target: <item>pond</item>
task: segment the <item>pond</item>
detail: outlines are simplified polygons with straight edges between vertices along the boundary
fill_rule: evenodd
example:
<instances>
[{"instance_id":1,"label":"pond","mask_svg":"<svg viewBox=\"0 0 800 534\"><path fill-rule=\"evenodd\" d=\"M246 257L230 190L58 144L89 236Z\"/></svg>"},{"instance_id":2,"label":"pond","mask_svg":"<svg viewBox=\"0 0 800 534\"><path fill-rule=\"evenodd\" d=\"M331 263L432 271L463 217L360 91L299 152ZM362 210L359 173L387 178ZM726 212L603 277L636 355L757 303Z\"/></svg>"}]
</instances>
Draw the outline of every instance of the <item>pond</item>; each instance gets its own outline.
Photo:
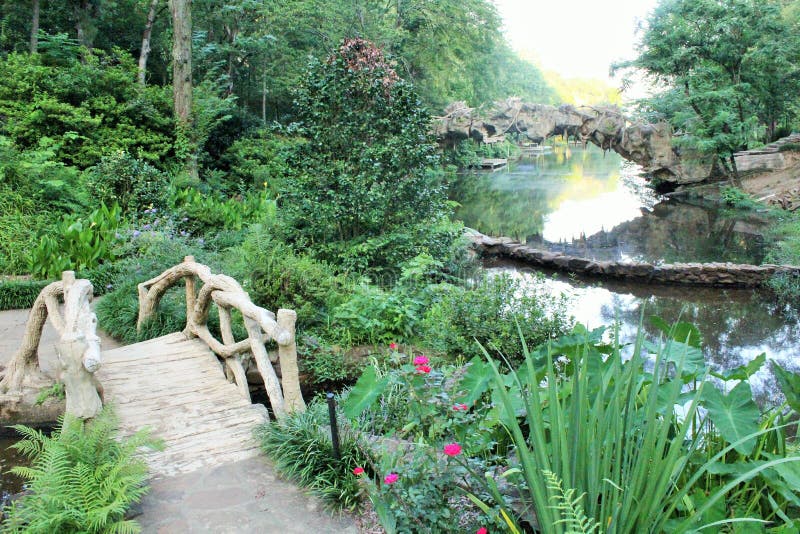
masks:
<instances>
[{"instance_id":1,"label":"pond","mask_svg":"<svg viewBox=\"0 0 800 534\"><path fill-rule=\"evenodd\" d=\"M653 192L641 175L641 169L595 147L557 147L554 152L518 161L500 172L464 174L451 187L451 198L460 203L457 215L470 227L486 234L511 236L533 246L601 260L630 260L657 263L726 261L758 264L764 260L765 250L762 233L767 223L753 212L726 210L713 205L667 199ZM770 295L759 291L651 285L580 279L547 273L546 287L554 293L569 295L569 312L579 321L594 327L619 323L623 341L634 339L643 306L646 316L656 315L670 322L681 320L695 323L703 334L706 359L712 366L731 369L765 352L768 358L796 371L800 368L800 320L797 315L779 307ZM491 272L505 271L534 284L537 272L528 266L508 262L487 264ZM774 379L766 369L753 382L762 399L775 391ZM655 336L657 331L645 322L645 329Z\"/></svg>"},{"instance_id":2,"label":"pond","mask_svg":"<svg viewBox=\"0 0 800 534\"><path fill-rule=\"evenodd\" d=\"M9 447L18 439L0 434L0 505L5 502L5 499L10 495L21 491L22 487L22 480L15 476L7 472L11 467L24 464L24 458L16 451Z\"/></svg>"},{"instance_id":3,"label":"pond","mask_svg":"<svg viewBox=\"0 0 800 534\"><path fill-rule=\"evenodd\" d=\"M552 152L520 160L497 172L463 174L451 187L451 198L461 204L456 214L467 226L489 235L502 235L525 241L532 246L599 260L626 260L656 263L729 261L739 263L760 264L764 258L763 230L766 223L756 212L724 209L710 203L678 201L657 195L641 175L640 167L626 162L618 155L592 146L586 147L558 147Z\"/></svg>"}]
</instances>

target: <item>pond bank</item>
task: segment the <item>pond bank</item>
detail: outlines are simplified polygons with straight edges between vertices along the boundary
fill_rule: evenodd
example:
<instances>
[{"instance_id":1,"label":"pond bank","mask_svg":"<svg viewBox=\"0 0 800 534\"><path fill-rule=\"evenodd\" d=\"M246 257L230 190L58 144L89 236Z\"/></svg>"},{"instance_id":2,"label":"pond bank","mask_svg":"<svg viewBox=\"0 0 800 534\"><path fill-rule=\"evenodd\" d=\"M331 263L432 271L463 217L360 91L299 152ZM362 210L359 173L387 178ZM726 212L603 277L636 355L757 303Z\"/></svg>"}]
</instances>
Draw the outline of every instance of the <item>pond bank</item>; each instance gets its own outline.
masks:
<instances>
[{"instance_id":1,"label":"pond bank","mask_svg":"<svg viewBox=\"0 0 800 534\"><path fill-rule=\"evenodd\" d=\"M513 259L534 267L556 270L586 276L614 278L645 283L691 285L719 287L759 287L777 273L789 273L800 274L800 267L795 266L766 264L756 265L725 263L685 263L659 264L625 261L598 261L534 248L507 237L490 237L473 230L468 235L472 248L481 256L487 258Z\"/></svg>"}]
</instances>

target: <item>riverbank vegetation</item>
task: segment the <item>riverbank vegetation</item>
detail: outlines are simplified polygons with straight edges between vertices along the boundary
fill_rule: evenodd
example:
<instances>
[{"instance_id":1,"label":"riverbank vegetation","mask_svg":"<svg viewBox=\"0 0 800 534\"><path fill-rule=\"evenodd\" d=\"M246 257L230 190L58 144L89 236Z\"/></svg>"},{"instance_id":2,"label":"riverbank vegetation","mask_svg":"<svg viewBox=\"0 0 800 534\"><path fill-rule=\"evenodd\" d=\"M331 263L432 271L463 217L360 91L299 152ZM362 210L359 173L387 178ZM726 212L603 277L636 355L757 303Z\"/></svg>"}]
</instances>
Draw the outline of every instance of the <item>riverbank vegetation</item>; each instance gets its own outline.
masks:
<instances>
[{"instance_id":1,"label":"riverbank vegetation","mask_svg":"<svg viewBox=\"0 0 800 534\"><path fill-rule=\"evenodd\" d=\"M271 3L197 0L192 4L193 70L187 80L194 102L179 109L170 81L171 33L163 2L82 2L70 8L47 2L34 17L29 4L3 2L0 50L0 274L0 307L27 306L41 284L69 268L94 283L100 327L126 343L182 330L187 318L182 294L168 291L156 317L137 331L137 285L189 256L238 280L260 307L296 309L299 358L307 396L336 389L341 406L343 458L334 460L322 403L262 430L264 447L287 475L318 492L338 508L357 510L368 501L387 532L495 531L590 532L693 531L705 526L768 525L773 532L796 532L800 515L795 422L800 409L798 375L774 367L787 402L777 406L756 406L748 382L764 360L720 374L705 366L696 327L657 323L661 343L638 336L632 345L601 329L588 331L568 316L566 300L510 276L488 276L468 251L447 193L447 161L460 165L518 150L510 141L490 146L465 143L444 159L429 131L431 114L455 99L477 105L512 94L534 102L554 102L568 83L552 88L536 67L514 55L502 35L495 6L487 0L350 4L303 0ZM758 25L739 64L730 63L740 50L734 38L700 50L685 64L663 54L656 29L675 19L679 43L699 37L692 28L699 12L684 2L661 2L635 65L670 85L670 92L645 104L644 112L671 120L686 148L712 150L726 167L734 149L767 140L796 121L795 80L771 87L749 62L768 56L770 68L786 68L796 51L785 17L770 1L734 16L706 3L710 21ZM132 459L138 442L111 444L113 420L105 416L83 431L68 421L52 439L20 427L34 466L17 471L28 478L33 495L11 508L9 528L25 531L47 521L53 531L109 531L144 490L144 467ZM68 526L51 506L73 510L76 490L115 487L125 490L70 515ZM775 254L793 258L795 244L788 236ZM735 205L746 201L735 189L726 198ZM61 500L34 499L50 490ZM55 471L51 456L70 464ZM85 485L64 485L82 475Z\"/></svg>"}]
</instances>

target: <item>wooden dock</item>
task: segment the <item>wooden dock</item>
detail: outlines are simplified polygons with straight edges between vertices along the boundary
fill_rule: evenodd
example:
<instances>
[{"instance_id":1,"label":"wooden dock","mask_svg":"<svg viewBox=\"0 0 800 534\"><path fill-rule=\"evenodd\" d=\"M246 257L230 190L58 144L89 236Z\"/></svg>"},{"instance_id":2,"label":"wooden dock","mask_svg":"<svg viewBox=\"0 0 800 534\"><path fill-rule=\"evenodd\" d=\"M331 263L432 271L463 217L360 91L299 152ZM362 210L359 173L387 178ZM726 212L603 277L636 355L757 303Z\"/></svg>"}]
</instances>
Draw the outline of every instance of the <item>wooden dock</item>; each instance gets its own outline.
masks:
<instances>
[{"instance_id":1,"label":"wooden dock","mask_svg":"<svg viewBox=\"0 0 800 534\"><path fill-rule=\"evenodd\" d=\"M482 169L489 169L493 170L498 169L504 167L508 164L508 159L504 158L491 159L489 158L484 158L480 165Z\"/></svg>"},{"instance_id":2,"label":"wooden dock","mask_svg":"<svg viewBox=\"0 0 800 534\"><path fill-rule=\"evenodd\" d=\"M260 454L259 445L253 434L254 429L268 420L266 409L262 404L252 404L244 398L236 384L228 381L217 357L204 342L198 339L187 339L183 333L174 333L166 336L104 352L102 367L95 374L104 388L105 401L115 405L122 435L129 435L142 428L150 427L153 437L164 440L165 450L149 452L146 458L154 476L169 476L211 466L242 460Z\"/></svg>"}]
</instances>

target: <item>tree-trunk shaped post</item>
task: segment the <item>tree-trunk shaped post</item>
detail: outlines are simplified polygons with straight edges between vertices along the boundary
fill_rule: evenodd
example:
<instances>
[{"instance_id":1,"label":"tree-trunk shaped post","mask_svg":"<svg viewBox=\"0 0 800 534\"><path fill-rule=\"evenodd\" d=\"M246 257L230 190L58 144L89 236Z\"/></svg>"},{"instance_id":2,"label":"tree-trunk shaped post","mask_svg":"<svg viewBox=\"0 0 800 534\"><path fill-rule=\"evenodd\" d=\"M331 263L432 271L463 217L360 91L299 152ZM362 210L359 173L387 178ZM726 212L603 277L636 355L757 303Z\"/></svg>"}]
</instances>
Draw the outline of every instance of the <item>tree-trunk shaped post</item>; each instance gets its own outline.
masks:
<instances>
[{"instance_id":1,"label":"tree-trunk shaped post","mask_svg":"<svg viewBox=\"0 0 800 534\"><path fill-rule=\"evenodd\" d=\"M195 337L192 320L196 300L195 277L193 273L184 277L185 282L186 304L187 325L183 333L189 338ZM184 263L194 263L196 259L192 255L184 257Z\"/></svg>"},{"instance_id":2,"label":"tree-trunk shaped post","mask_svg":"<svg viewBox=\"0 0 800 534\"><path fill-rule=\"evenodd\" d=\"M294 310L284 309L279 309L277 313L277 323L282 330L291 334L291 340L287 343L279 343L279 357L285 406L288 412L304 411L306 407L300 388L295 333L295 326L297 315Z\"/></svg>"},{"instance_id":3,"label":"tree-trunk shaped post","mask_svg":"<svg viewBox=\"0 0 800 534\"><path fill-rule=\"evenodd\" d=\"M41 372L38 365L38 350L43 326L48 316L53 326L59 334L59 341L56 346L59 364L59 379L64 383L66 396L66 414L85 419L94 418L102 408L102 402L98 393L99 385L93 374L101 365L100 340L96 333L97 319L90 306L94 288L88 280L76 280L74 271L64 271L61 281L50 284L41 291L30 313L22 346L12 359L7 374L0 383L0 394L23 394L25 389L39 389L51 383ZM64 315L60 310L58 297L63 295Z\"/></svg>"}]
</instances>

